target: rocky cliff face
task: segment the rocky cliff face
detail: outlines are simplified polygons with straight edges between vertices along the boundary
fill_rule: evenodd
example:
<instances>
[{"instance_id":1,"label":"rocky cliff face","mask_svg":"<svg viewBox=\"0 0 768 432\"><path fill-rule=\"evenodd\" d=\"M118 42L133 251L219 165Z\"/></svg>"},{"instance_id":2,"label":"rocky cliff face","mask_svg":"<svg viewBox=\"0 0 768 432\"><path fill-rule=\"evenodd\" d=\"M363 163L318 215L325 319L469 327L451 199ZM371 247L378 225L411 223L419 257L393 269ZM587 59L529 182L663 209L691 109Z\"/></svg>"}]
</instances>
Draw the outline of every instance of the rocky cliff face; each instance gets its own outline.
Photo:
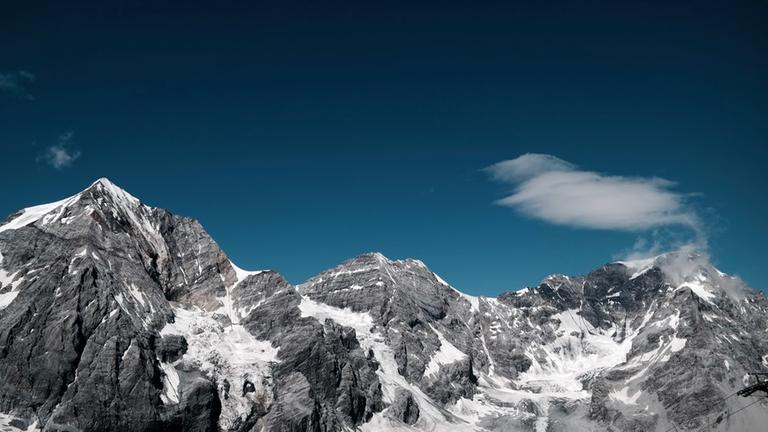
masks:
<instances>
[{"instance_id":1,"label":"rocky cliff face","mask_svg":"<svg viewBox=\"0 0 768 432\"><path fill-rule=\"evenodd\" d=\"M502 294L498 298L472 297L455 290L417 260L392 261L378 253L358 256L295 287L272 271L248 272L235 267L196 221L146 206L103 178L77 195L55 203L24 209L0 224L0 430L133 430L318 431L350 430L635 431L695 430L710 424L714 430L760 430L768 419L768 404L732 395L745 384L746 373L768 368L768 302L764 296L714 268L701 256L676 252L645 261L610 263L585 276L549 276L537 287Z\"/></svg>"}]
</instances>

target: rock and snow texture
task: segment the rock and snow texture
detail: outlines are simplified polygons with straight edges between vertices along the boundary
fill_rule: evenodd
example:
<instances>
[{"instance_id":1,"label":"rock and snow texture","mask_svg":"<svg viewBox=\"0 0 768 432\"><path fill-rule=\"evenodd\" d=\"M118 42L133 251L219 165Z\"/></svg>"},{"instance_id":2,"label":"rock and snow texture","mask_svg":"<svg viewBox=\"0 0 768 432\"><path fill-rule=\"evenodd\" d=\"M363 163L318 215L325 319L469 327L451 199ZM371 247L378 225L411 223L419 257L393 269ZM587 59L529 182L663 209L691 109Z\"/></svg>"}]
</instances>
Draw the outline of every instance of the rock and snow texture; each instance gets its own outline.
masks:
<instances>
[{"instance_id":1,"label":"rock and snow texture","mask_svg":"<svg viewBox=\"0 0 768 432\"><path fill-rule=\"evenodd\" d=\"M294 287L273 271L246 272L233 264L196 221L150 207L103 178L79 194L54 203L23 209L0 224L0 430L111 430L334 431L338 430L403 431L633 431L700 430L709 419L713 431L759 430L768 420L768 406L763 401L738 412L754 400L730 396L744 385L745 373L768 368L768 302L764 296L718 270L703 257L676 252L647 260L607 264L584 276L550 275L539 285L489 298L464 295L417 260L391 260L378 253L361 255Z\"/></svg>"}]
</instances>

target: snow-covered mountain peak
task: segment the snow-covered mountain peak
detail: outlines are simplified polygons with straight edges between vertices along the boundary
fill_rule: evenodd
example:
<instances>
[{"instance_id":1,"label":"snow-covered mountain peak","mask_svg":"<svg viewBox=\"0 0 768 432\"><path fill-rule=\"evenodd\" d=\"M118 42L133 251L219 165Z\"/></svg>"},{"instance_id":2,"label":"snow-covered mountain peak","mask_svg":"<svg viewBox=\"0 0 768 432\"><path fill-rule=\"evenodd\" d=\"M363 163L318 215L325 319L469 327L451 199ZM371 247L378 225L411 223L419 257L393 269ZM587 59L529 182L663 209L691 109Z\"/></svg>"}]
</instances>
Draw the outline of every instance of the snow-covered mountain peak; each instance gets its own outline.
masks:
<instances>
[{"instance_id":1,"label":"snow-covered mountain peak","mask_svg":"<svg viewBox=\"0 0 768 432\"><path fill-rule=\"evenodd\" d=\"M623 265L628 271L632 280L654 268L661 270L669 283L676 286L694 280L708 280L715 282L724 279L733 279L733 277L726 274L715 268L706 254L685 249L666 253L652 257L643 259L623 261L613 263Z\"/></svg>"},{"instance_id":2,"label":"snow-covered mountain peak","mask_svg":"<svg viewBox=\"0 0 768 432\"><path fill-rule=\"evenodd\" d=\"M99 185L110 188L118 189L123 190L109 179L110 178L104 177L102 177L92 182L89 188L92 187Z\"/></svg>"},{"instance_id":3,"label":"snow-covered mountain peak","mask_svg":"<svg viewBox=\"0 0 768 432\"><path fill-rule=\"evenodd\" d=\"M43 227L57 222L66 225L83 216L89 216L98 209L117 217L118 212L133 220L138 218L135 213L142 208L149 211L149 207L144 206L138 199L117 186L106 178L101 178L79 193L55 202L24 208L8 218L7 222L0 227L0 232L18 229L38 222ZM130 218L126 213L131 213Z\"/></svg>"},{"instance_id":4,"label":"snow-covered mountain peak","mask_svg":"<svg viewBox=\"0 0 768 432\"><path fill-rule=\"evenodd\" d=\"M102 177L94 182L79 195L90 194L97 196L99 195L112 198L115 203L126 205L137 206L141 204L139 199L124 190L106 178Z\"/></svg>"}]
</instances>

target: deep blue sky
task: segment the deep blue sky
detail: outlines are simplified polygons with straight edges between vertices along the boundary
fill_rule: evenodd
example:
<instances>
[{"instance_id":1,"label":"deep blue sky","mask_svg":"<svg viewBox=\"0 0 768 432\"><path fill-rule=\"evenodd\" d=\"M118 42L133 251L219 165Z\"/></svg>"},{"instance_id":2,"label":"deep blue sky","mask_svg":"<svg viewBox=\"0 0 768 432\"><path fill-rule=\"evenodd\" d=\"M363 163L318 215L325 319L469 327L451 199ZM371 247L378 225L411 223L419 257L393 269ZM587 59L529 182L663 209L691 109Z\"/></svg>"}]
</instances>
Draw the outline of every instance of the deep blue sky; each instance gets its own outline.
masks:
<instances>
[{"instance_id":1,"label":"deep blue sky","mask_svg":"<svg viewBox=\"0 0 768 432\"><path fill-rule=\"evenodd\" d=\"M589 170L624 176L657 176L678 182L677 192L701 194L692 199L705 219L715 263L726 272L739 274L755 287L768 288L766 269L768 236L768 30L768 4L724 2L536 2L520 5L361 2L255 3L181 3L125 2L20 2L3 5L0 15L0 73L15 79L21 88L0 92L0 214L73 194L104 175L147 203L198 219L241 268L274 268L296 283L359 253L376 250L392 258L418 257L458 288L470 293L493 294L534 284L549 273L583 273L629 249L640 234L567 228L532 220L492 203L509 189L489 180L480 168L530 152L551 154ZM73 132L66 148L78 159L58 170L46 163L46 150L68 132ZM33 84L18 71L34 74Z\"/></svg>"}]
</instances>

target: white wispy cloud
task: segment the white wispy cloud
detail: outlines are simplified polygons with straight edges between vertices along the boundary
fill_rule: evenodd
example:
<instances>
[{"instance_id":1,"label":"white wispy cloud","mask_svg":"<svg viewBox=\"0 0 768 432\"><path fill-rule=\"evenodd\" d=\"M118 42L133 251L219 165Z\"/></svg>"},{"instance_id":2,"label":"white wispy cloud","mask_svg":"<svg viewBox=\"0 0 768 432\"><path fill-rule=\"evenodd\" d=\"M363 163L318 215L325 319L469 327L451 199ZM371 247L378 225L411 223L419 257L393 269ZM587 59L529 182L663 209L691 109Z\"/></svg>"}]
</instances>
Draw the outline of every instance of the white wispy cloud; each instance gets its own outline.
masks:
<instances>
[{"instance_id":1,"label":"white wispy cloud","mask_svg":"<svg viewBox=\"0 0 768 432\"><path fill-rule=\"evenodd\" d=\"M614 255L613 259L628 261L644 259L654 257L670 251L677 251L684 255L694 252L708 257L709 244L707 236L705 232L701 227L697 226L694 232L695 236L691 237L690 233L681 232L673 227L657 228L641 234L630 248Z\"/></svg>"},{"instance_id":2,"label":"white wispy cloud","mask_svg":"<svg viewBox=\"0 0 768 432\"><path fill-rule=\"evenodd\" d=\"M41 158L49 165L58 170L70 167L80 157L81 152L71 148L72 140L74 135L72 131L69 131L59 136L57 143L47 148Z\"/></svg>"},{"instance_id":3,"label":"white wispy cloud","mask_svg":"<svg viewBox=\"0 0 768 432\"><path fill-rule=\"evenodd\" d=\"M34 82L36 78L35 75L27 71L21 70L20 71L6 72L0 72L0 92L9 93L30 101L34 100L34 96L30 94L28 89Z\"/></svg>"},{"instance_id":4,"label":"white wispy cloud","mask_svg":"<svg viewBox=\"0 0 768 432\"><path fill-rule=\"evenodd\" d=\"M626 231L638 231L673 225L689 226L697 235L700 231L700 222L698 216L686 203L687 196L672 190L676 183L664 179L610 175L580 169L575 165L551 155L541 154L525 154L515 159L502 161L484 169L494 180L513 186L513 192L495 202L500 205L512 208L527 216L555 224L583 228Z\"/></svg>"}]
</instances>

